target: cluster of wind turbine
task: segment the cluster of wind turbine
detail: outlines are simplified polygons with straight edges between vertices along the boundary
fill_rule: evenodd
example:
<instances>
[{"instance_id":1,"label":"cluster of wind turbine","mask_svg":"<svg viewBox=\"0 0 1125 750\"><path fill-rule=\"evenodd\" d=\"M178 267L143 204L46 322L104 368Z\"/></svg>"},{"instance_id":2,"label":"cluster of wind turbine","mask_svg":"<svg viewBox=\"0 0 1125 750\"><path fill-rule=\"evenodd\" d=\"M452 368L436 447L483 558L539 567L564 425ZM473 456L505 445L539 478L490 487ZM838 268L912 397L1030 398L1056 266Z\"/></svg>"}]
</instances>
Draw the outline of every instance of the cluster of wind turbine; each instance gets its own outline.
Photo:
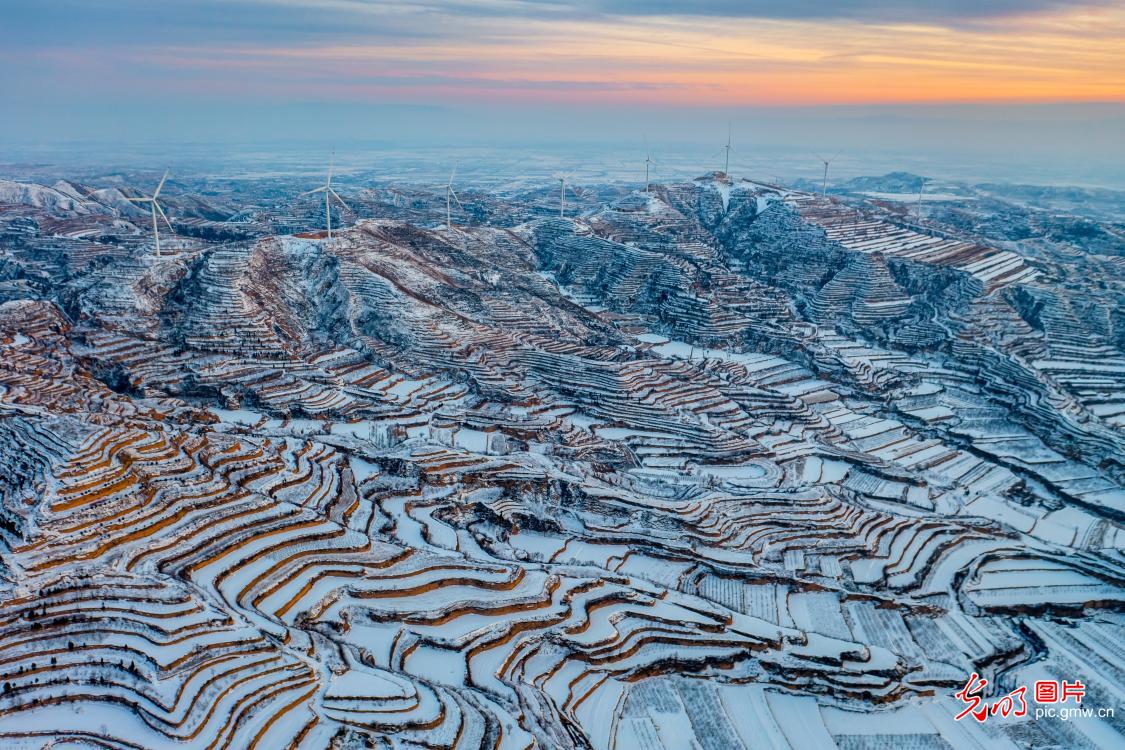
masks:
<instances>
[{"instance_id":1,"label":"cluster of wind turbine","mask_svg":"<svg viewBox=\"0 0 1125 750\"><path fill-rule=\"evenodd\" d=\"M171 224L163 210L158 203L157 199L164 185L168 175L167 169L152 195L148 197L134 198L128 198L129 201L136 203L148 203L151 207L155 253L156 256L160 257L160 241L158 227L158 216L163 219L170 230L174 231Z\"/></svg>"},{"instance_id":2,"label":"cluster of wind turbine","mask_svg":"<svg viewBox=\"0 0 1125 750\"><path fill-rule=\"evenodd\" d=\"M324 186L303 193L298 197L302 197L323 192L325 197L325 210L327 234L327 238L331 241L332 237L331 210L331 198L335 198L345 209L350 210L350 208L336 192L331 186L334 160L334 153L328 168L326 182Z\"/></svg>"},{"instance_id":3,"label":"cluster of wind turbine","mask_svg":"<svg viewBox=\"0 0 1125 750\"><path fill-rule=\"evenodd\" d=\"M836 159L839 155L839 151L829 159L826 159L818 154L815 157L822 162L824 167L822 187L822 197L826 195L826 188L830 163Z\"/></svg>"}]
</instances>

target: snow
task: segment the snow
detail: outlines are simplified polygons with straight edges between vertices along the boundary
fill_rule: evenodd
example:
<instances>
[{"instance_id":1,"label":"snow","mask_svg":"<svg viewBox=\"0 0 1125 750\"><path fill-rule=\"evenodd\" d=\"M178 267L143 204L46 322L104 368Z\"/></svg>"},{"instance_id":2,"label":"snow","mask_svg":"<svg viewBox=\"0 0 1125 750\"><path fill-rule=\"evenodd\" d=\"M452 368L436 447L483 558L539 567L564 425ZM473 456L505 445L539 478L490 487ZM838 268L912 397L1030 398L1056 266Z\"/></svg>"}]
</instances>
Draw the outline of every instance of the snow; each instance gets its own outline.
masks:
<instances>
[{"instance_id":1,"label":"snow","mask_svg":"<svg viewBox=\"0 0 1125 750\"><path fill-rule=\"evenodd\" d=\"M768 472L763 466L753 463L722 466L720 465L700 465L698 469L700 473L722 479L757 479L766 476Z\"/></svg>"},{"instance_id":2,"label":"snow","mask_svg":"<svg viewBox=\"0 0 1125 750\"><path fill-rule=\"evenodd\" d=\"M721 197L724 214L729 210L729 206L731 194L731 185L724 181L716 181L715 186Z\"/></svg>"},{"instance_id":3,"label":"snow","mask_svg":"<svg viewBox=\"0 0 1125 750\"><path fill-rule=\"evenodd\" d=\"M775 718L766 698L766 691L759 685L723 685L720 689L720 699L727 715L731 718L733 727L746 748L768 747L773 748L786 748L790 746Z\"/></svg>"},{"instance_id":4,"label":"snow","mask_svg":"<svg viewBox=\"0 0 1125 750\"><path fill-rule=\"evenodd\" d=\"M649 718L656 730L661 745L668 750L688 747L690 739L694 737L695 733L689 716L682 711L672 712L664 712L650 709Z\"/></svg>"},{"instance_id":5,"label":"snow","mask_svg":"<svg viewBox=\"0 0 1125 750\"><path fill-rule=\"evenodd\" d=\"M696 359L716 359L745 365L752 371L792 364L781 358L770 355L754 353L741 353L723 349L697 347L685 342L665 339L666 342L652 347L653 352L666 357L685 359L690 357Z\"/></svg>"},{"instance_id":6,"label":"snow","mask_svg":"<svg viewBox=\"0 0 1125 750\"><path fill-rule=\"evenodd\" d=\"M458 687L465 685L466 677L465 660L460 653L437 648L424 642L406 658L403 666L409 674L416 675L443 685Z\"/></svg>"},{"instance_id":7,"label":"snow","mask_svg":"<svg viewBox=\"0 0 1125 750\"><path fill-rule=\"evenodd\" d=\"M261 413L244 409L224 409L211 406L210 411L214 412L222 421L237 424L250 426L255 425L262 421L265 417Z\"/></svg>"},{"instance_id":8,"label":"snow","mask_svg":"<svg viewBox=\"0 0 1125 750\"><path fill-rule=\"evenodd\" d=\"M982 496L965 504L963 512L967 514L977 515L995 520L1023 532L1030 532L1035 525L1038 515L1016 507L998 498L990 496Z\"/></svg>"},{"instance_id":9,"label":"snow","mask_svg":"<svg viewBox=\"0 0 1125 750\"><path fill-rule=\"evenodd\" d=\"M360 483L373 476L380 474L381 470L379 466L353 455L349 457L349 464L356 482Z\"/></svg>"},{"instance_id":10,"label":"snow","mask_svg":"<svg viewBox=\"0 0 1125 750\"><path fill-rule=\"evenodd\" d=\"M563 549L565 545L565 540L528 530L524 530L517 534L513 535L509 538L509 542L514 548L521 549L543 560L549 560Z\"/></svg>"},{"instance_id":11,"label":"snow","mask_svg":"<svg viewBox=\"0 0 1125 750\"><path fill-rule=\"evenodd\" d=\"M94 572L120 576L140 591L124 608L184 638L157 646L135 625L96 630L95 646L146 651L162 663L243 640L257 659L295 658L317 675L312 697L279 719L261 745L286 743L313 717L320 722L302 744L326 744L341 717L355 725L431 721L444 700L448 719L431 741L478 740L476 710L495 713L505 746L543 745L571 730L579 744L641 750L735 747L832 747L836 733L888 746L956 736L989 747L995 738L951 722L945 682L976 662L993 671L1022 640L1006 607L1115 605L1122 592L1102 579L1125 535L1095 504L1122 506L1125 496L1098 463L1063 458L1020 423L1053 409L1076 434L1096 426L1062 386L1043 377L1046 398L995 401L981 362L962 368L956 348L893 350L894 339L796 323L773 355L752 351L758 335L706 334L717 348L695 347L645 328L648 312L595 321L567 304L558 319L620 324L620 334L589 341L543 340L544 310L560 298L535 277L515 291L543 295L532 321L519 321L510 297L502 319L444 310L430 275L422 243L402 247L373 226L379 245L347 247L340 273L393 258L397 281L420 296L365 290L420 336L405 353L377 336L360 350L311 342L290 359L209 349L185 370L252 390L265 381L269 410L212 408L221 423L185 426L176 399L135 399L97 386L96 413L80 405L25 436L23 415L0 426L49 470L29 485L57 494L89 477L106 487L121 471L140 475L144 482L72 513L15 500L35 513L8 570L30 596ZM1035 661L1012 669L1058 670L1060 652L1079 665L1095 663L1082 649L1103 642L1079 627L1097 625L1116 638L1113 616L1092 610L1088 617L1018 617L1028 627L1061 629ZM1122 407L1102 397L1124 364L1111 357L1054 356L1070 345L1051 337L1035 365L1062 378L1077 377L1102 414ZM899 238L848 226L843 244L925 259L965 252L965 244L914 234ZM113 332L92 331L81 347L106 360L144 356L144 347ZM70 727L74 717L46 705L0 719L0 731L26 726ZM623 372L612 386L591 378L589 393L551 387L583 359L591 372ZM145 747L166 745L154 731L98 706L94 714ZM522 265L529 236L557 228L539 221L511 230L473 229L474 237L501 233ZM1016 254L974 254L964 267L988 279L1022 263ZM266 455L234 470L211 458L235 439ZM145 594L153 579L185 588L184 615ZM121 449L121 436L166 431L177 437L164 456L146 441ZM66 606L82 621L111 599L100 584L94 595ZM4 381L0 401L23 409L36 389ZM142 702L174 698L180 671L149 686ZM230 731L231 744L247 744L268 713L260 711ZM729 213L732 187L714 180L701 186L713 214L716 190ZM653 217L628 211L628 221L660 226L672 213L652 198ZM158 355L135 368L148 377L190 353ZM19 349L11 358L44 374L37 350ZM552 712L530 716L536 705L559 707L575 720L560 729ZM609 210L581 231L592 237L618 219ZM280 242L297 255L325 243L291 238ZM768 210L772 199L738 185L738 195ZM422 730L388 740L414 746L429 739ZM362 488L340 494L344 464ZM234 700L267 691L256 675ZM272 418L286 412L324 414L320 420ZM8 651L13 665L34 651L22 644ZM66 431L92 413L87 436ZM694 285L694 299L711 304L708 285ZM76 562L30 575L64 555ZM559 291L595 311L589 295ZM665 318L658 331L691 330ZM15 347L43 344L16 333ZM93 551L108 539L114 542L102 560ZM1028 413L1010 414L1010 403L1028 403ZM455 385L441 373L464 366ZM750 274L750 264L719 271ZM704 263L725 266L722 252Z\"/></svg>"},{"instance_id":12,"label":"snow","mask_svg":"<svg viewBox=\"0 0 1125 750\"><path fill-rule=\"evenodd\" d=\"M21 183L8 180L0 179L0 204L14 204L25 205L40 208L49 208L60 211L71 212L75 214L88 214L93 212L90 204L77 200L54 189L32 183ZM96 204L92 204L98 211L104 213L106 209Z\"/></svg>"},{"instance_id":13,"label":"snow","mask_svg":"<svg viewBox=\"0 0 1125 750\"><path fill-rule=\"evenodd\" d=\"M1125 373L1125 364L1103 364L1092 361L1039 360L1034 360L1032 363L1036 368L1053 371L1076 370L1091 372L1118 373Z\"/></svg>"},{"instance_id":14,"label":"snow","mask_svg":"<svg viewBox=\"0 0 1125 750\"><path fill-rule=\"evenodd\" d=\"M930 406L916 409L905 409L904 411L921 420L926 421L938 421L955 417L955 413L950 407L943 405Z\"/></svg>"},{"instance_id":15,"label":"snow","mask_svg":"<svg viewBox=\"0 0 1125 750\"><path fill-rule=\"evenodd\" d=\"M923 202L940 202L961 201L968 202L978 200L975 196L964 195L952 193L923 192L921 198ZM887 193L868 191L861 194L884 201L911 203L918 201L918 193Z\"/></svg>"},{"instance_id":16,"label":"snow","mask_svg":"<svg viewBox=\"0 0 1125 750\"><path fill-rule=\"evenodd\" d=\"M818 750L836 745L820 717L819 708L815 699L810 696L801 696L772 691L766 691L766 701L777 724L781 729L792 750Z\"/></svg>"},{"instance_id":17,"label":"snow","mask_svg":"<svg viewBox=\"0 0 1125 750\"><path fill-rule=\"evenodd\" d=\"M101 731L110 736L143 746L156 747L167 743L127 707L108 702L98 702L86 701L79 704L64 703L59 705L43 705L32 711L16 712L0 719L0 733L19 732ZM37 749L44 747L43 740L28 745Z\"/></svg>"},{"instance_id":18,"label":"snow","mask_svg":"<svg viewBox=\"0 0 1125 750\"><path fill-rule=\"evenodd\" d=\"M608 440L617 441L622 441L630 438L645 437L661 437L665 433L649 432L627 428L605 427L597 427L594 431L598 436Z\"/></svg>"},{"instance_id":19,"label":"snow","mask_svg":"<svg viewBox=\"0 0 1125 750\"><path fill-rule=\"evenodd\" d=\"M489 433L477 430L463 428L456 431L454 438L454 445L479 453L487 453L489 444Z\"/></svg>"}]
</instances>

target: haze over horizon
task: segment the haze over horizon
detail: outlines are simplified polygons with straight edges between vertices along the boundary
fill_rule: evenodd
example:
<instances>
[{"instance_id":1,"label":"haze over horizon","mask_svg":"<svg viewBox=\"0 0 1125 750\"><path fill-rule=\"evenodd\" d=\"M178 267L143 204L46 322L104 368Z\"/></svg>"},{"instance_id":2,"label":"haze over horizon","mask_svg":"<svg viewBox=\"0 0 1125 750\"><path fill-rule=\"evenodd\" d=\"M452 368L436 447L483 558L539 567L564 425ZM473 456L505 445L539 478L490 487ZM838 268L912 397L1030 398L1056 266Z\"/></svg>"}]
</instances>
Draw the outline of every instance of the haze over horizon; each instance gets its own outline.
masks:
<instances>
[{"instance_id":1,"label":"haze over horizon","mask_svg":"<svg viewBox=\"0 0 1125 750\"><path fill-rule=\"evenodd\" d=\"M1122 186L1125 167L1125 10L1116 3L1057 0L922 3L915 0L868 0L847 5L809 0L784 4L719 0L687 4L600 0L561 2L489 0L381 4L356 0L263 0L145 3L134 0L49 0L6 9L0 52L6 72L0 90L13 115L0 138L0 159L20 160L82 148L88 155L145 152L148 144L300 144L313 147L352 141L387 149L514 148L560 150L635 144L643 135L663 150L715 148L733 120L738 144L767 163L771 155L840 150L872 164L937 165L955 177L952 164L978 164L976 178L995 170L1000 179Z\"/></svg>"}]
</instances>

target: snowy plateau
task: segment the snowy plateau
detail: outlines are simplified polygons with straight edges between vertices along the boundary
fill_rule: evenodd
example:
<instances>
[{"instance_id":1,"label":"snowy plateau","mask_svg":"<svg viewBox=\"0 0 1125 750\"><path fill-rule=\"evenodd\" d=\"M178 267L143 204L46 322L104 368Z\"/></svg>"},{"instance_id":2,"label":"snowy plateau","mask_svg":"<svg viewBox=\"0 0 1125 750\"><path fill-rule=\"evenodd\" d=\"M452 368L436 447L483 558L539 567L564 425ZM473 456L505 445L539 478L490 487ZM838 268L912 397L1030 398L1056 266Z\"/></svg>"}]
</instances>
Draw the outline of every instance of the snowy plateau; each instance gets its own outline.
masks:
<instances>
[{"instance_id":1,"label":"snowy plateau","mask_svg":"<svg viewBox=\"0 0 1125 750\"><path fill-rule=\"evenodd\" d=\"M826 192L711 175L641 190L614 184L570 185L561 213L558 182L465 185L448 210L445 190L341 174L329 238L322 200L296 197L310 185L268 175L227 179L173 175L159 196L169 219L156 254L148 205L131 203L160 178L118 172L63 179L24 173L0 185L0 747L38 748L592 748L596 750L1122 748L1125 744L1125 240L1121 197L931 182L917 201L910 178L870 178ZM1071 720L1029 715L955 719L966 704L955 696L977 672L988 703L1035 681L1082 681L1085 707L1112 710Z\"/></svg>"}]
</instances>

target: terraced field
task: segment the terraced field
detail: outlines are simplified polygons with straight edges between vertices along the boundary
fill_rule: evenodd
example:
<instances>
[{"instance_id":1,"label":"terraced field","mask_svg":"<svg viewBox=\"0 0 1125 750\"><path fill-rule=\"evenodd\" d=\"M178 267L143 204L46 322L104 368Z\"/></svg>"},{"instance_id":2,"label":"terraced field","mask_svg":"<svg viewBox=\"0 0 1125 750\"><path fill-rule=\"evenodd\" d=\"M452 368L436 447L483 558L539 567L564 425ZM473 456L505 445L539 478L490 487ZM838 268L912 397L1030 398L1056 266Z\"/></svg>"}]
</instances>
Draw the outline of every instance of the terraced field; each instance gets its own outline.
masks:
<instances>
[{"instance_id":1,"label":"terraced field","mask_svg":"<svg viewBox=\"0 0 1125 750\"><path fill-rule=\"evenodd\" d=\"M453 228L368 218L327 238L262 235L254 240L191 243L159 258L140 247L101 254L94 219L77 213L51 231L88 246L68 255L43 237L6 240L4 262L25 269L43 291L0 303L0 745L15 748L660 748L1111 747L1123 741L1125 719L957 721L957 692L975 671L989 680L989 698L1041 679L1083 680L1088 706L1120 707L1125 697L1125 421L1125 357L1121 319L1091 304L1065 268L982 243L925 235L886 214L718 176L629 195L572 219L527 218L505 225ZM1120 277L1098 292L1121 302Z\"/></svg>"}]
</instances>

